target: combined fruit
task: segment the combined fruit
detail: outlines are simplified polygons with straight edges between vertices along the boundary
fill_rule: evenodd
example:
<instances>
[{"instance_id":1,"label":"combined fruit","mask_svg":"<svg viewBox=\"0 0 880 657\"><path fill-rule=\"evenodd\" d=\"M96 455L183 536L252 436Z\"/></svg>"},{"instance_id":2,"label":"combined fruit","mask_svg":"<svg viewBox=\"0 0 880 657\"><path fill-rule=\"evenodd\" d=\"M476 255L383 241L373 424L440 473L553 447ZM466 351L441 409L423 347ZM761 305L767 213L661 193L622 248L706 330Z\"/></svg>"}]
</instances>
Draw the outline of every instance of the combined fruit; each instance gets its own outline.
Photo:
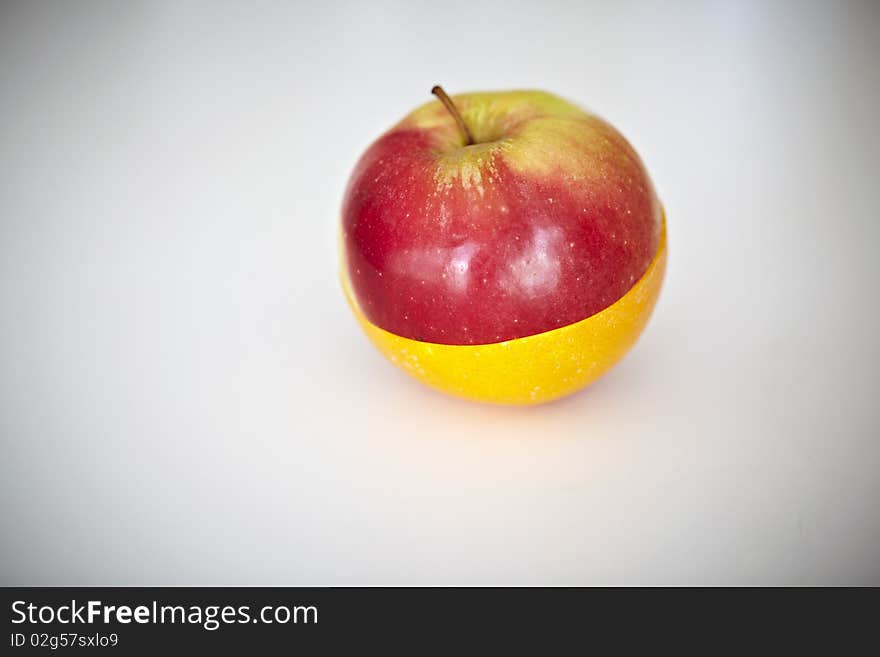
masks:
<instances>
[{"instance_id":1,"label":"combined fruit","mask_svg":"<svg viewBox=\"0 0 880 657\"><path fill-rule=\"evenodd\" d=\"M666 258L665 221L662 208L643 164L631 145L607 122L554 95L536 91L471 93L449 97L437 86L433 91L439 100L420 106L372 144L359 160L348 184L342 210L342 285L356 318L373 343L394 363L427 384L459 397L506 404L540 403L566 395L594 381L628 351L648 321L662 283Z\"/></svg>"}]
</instances>

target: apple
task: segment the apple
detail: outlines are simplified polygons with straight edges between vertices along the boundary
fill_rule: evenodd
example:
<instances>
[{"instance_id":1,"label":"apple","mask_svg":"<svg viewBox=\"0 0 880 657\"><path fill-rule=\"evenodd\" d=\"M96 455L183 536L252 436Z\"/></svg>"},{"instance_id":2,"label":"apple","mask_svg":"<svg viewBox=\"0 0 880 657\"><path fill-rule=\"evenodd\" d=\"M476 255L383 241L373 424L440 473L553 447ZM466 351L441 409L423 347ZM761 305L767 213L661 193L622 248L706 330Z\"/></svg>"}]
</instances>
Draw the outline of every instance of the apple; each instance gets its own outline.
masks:
<instances>
[{"instance_id":1,"label":"apple","mask_svg":"<svg viewBox=\"0 0 880 657\"><path fill-rule=\"evenodd\" d=\"M374 142L360 158L348 183L342 209L343 284L358 318L387 335L383 341L410 341L405 353L429 345L460 360L463 354L559 331L613 309L640 283L654 263L660 271L649 294L656 300L665 262L664 215L643 162L625 138L607 122L554 95L538 91L470 93L450 97L435 86L437 100L420 106ZM521 392L500 399L427 381L454 394L511 403L548 400L546 395L529 396L529 373L520 366ZM465 381L476 378L505 379L506 360L501 356L493 371L475 370L463 373ZM624 353L641 330L653 306L653 300L643 308L635 335L624 336ZM579 347L568 345L565 356L590 369ZM543 366L560 371L559 363L538 354ZM481 386L491 389L494 384L488 379ZM580 387L582 380L563 389Z\"/></svg>"}]
</instances>

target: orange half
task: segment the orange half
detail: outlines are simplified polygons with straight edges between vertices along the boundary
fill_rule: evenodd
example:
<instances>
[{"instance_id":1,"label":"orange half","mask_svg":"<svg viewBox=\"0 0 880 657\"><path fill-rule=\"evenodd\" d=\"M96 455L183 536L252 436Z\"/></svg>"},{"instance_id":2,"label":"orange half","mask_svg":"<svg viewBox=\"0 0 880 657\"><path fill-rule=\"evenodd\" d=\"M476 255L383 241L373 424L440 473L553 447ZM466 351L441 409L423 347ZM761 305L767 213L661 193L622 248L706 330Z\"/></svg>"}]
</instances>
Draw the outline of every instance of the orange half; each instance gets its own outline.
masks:
<instances>
[{"instance_id":1,"label":"orange half","mask_svg":"<svg viewBox=\"0 0 880 657\"><path fill-rule=\"evenodd\" d=\"M356 319L373 344L394 364L423 383L453 396L484 402L507 405L532 405L548 402L570 394L592 383L619 361L635 343L647 323L658 298L664 276L667 257L665 216L658 250L648 269L626 294L609 307L579 322L526 337L483 345L449 345L418 341L393 334L374 325L362 313L354 296L343 260L341 272L343 290Z\"/></svg>"}]
</instances>

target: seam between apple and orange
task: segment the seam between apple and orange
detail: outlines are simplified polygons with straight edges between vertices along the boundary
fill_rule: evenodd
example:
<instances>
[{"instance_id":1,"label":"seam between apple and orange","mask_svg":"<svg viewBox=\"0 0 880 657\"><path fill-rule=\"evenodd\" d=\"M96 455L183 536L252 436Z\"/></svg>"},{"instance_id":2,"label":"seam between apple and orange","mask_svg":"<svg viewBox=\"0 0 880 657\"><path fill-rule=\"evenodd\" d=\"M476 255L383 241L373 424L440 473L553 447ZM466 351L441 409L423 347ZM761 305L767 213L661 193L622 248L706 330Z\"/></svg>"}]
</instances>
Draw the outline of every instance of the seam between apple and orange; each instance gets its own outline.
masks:
<instances>
[{"instance_id":1,"label":"seam between apple and orange","mask_svg":"<svg viewBox=\"0 0 880 657\"><path fill-rule=\"evenodd\" d=\"M658 298L665 272L667 257L666 220L663 210L660 241L656 254L645 273L620 299L596 314L569 325L528 336L494 343L475 345L450 345L418 341L391 333L371 323L360 309L350 283L346 265L344 241L340 232L340 275L344 294L360 326L377 349L396 366L429 386L457 397L503 405L530 405L548 402L567 395L592 383L619 361L635 343L648 321Z\"/></svg>"}]
</instances>

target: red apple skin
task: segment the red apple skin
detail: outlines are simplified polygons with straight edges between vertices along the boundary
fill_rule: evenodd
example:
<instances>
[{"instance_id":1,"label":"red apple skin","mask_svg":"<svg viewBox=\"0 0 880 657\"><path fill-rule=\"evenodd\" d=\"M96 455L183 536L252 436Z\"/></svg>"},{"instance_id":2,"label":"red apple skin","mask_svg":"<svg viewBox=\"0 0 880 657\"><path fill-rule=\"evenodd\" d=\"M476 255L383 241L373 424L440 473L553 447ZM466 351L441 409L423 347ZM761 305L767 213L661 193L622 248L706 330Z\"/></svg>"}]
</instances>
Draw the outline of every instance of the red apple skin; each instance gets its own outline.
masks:
<instances>
[{"instance_id":1,"label":"red apple skin","mask_svg":"<svg viewBox=\"0 0 880 657\"><path fill-rule=\"evenodd\" d=\"M548 139L533 138L545 125L533 125L521 145L517 140L528 120L497 120L483 130L496 139L466 147L451 116L444 123L442 107L425 126L408 117L376 141L360 159L349 182L341 213L346 267L358 305L371 323L396 335L427 342L457 345L484 344L510 340L554 329L583 320L619 300L645 272L660 246L661 209L647 172L632 147L612 126L590 114L565 119L564 131L547 122ZM466 119L480 130L479 95L453 97ZM542 163L530 170L530 148L546 151L534 157ZM456 169L452 178L437 174L442 167ZM578 139L567 139L570 130Z\"/></svg>"}]
</instances>

